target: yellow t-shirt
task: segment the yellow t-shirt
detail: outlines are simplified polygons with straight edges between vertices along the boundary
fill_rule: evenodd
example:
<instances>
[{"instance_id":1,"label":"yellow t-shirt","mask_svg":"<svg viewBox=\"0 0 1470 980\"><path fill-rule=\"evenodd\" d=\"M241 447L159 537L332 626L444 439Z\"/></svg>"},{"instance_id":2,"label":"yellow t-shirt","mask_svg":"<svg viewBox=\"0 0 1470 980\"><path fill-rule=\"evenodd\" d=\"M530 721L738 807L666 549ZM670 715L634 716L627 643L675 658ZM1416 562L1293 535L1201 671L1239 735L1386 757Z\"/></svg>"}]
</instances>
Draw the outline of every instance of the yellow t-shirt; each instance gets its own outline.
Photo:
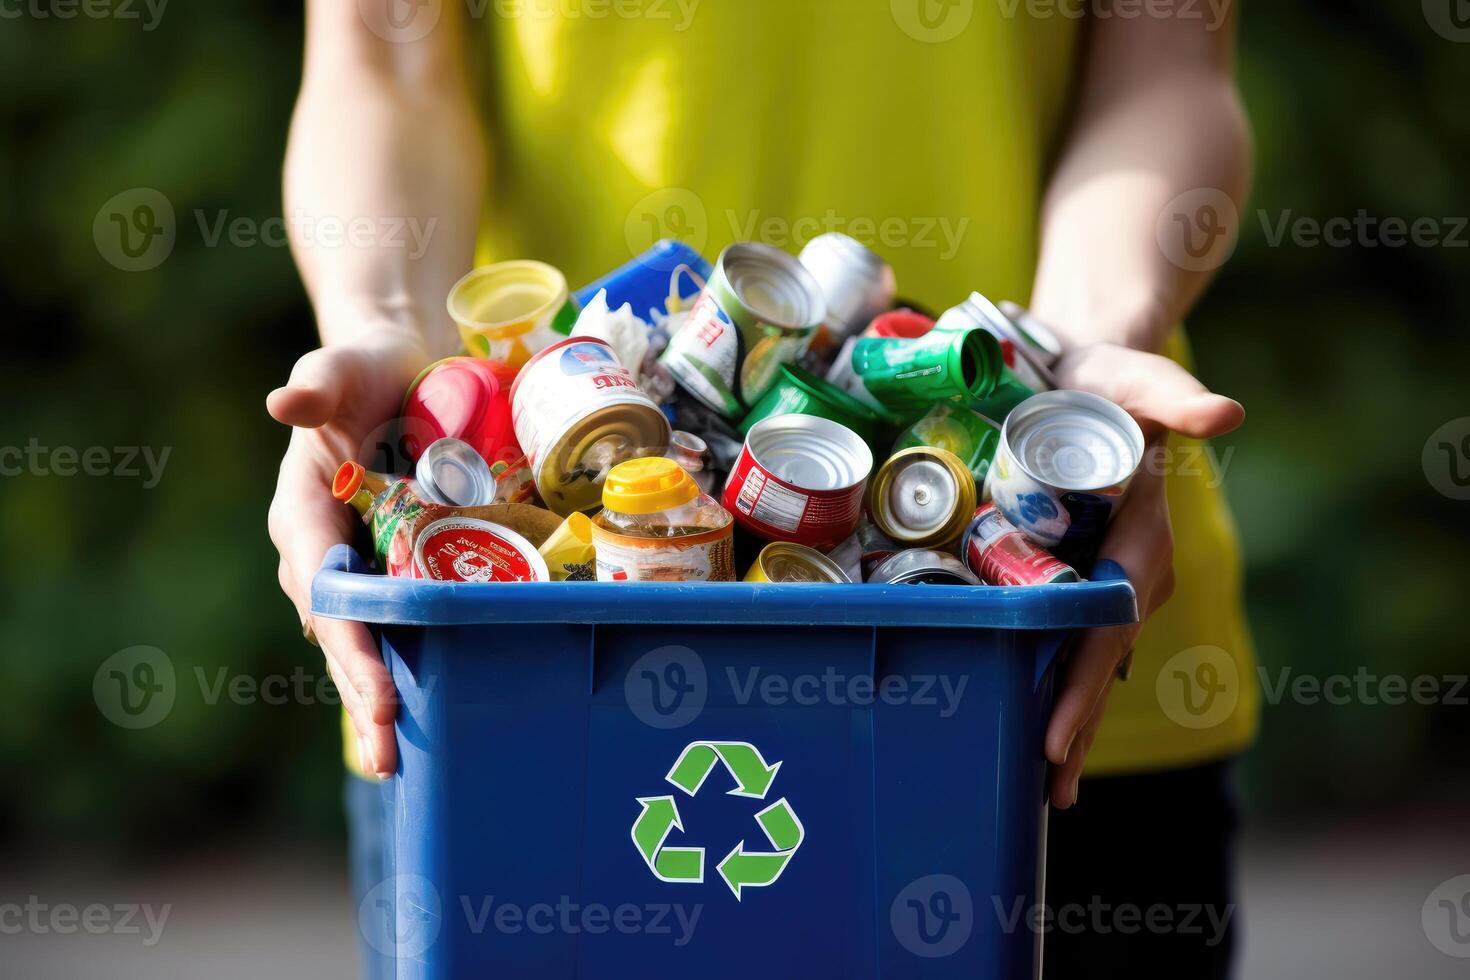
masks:
<instances>
[{"instance_id":1,"label":"yellow t-shirt","mask_svg":"<svg viewBox=\"0 0 1470 980\"><path fill-rule=\"evenodd\" d=\"M588 282L664 237L681 237L712 259L730 241L758 238L793 252L821 231L843 231L877 249L897 272L900 294L942 310L977 290L995 299L1028 297L1037 250L1039 202L1068 104L1080 36L1075 19L1027 16L1025 5L937 0L510 0L492 6L478 29L489 38L478 71L492 155L491 184L481 243L481 260L532 256L560 266L574 284ZM1253 737L1258 699L1251 646L1242 615L1238 547L1223 497L1197 443L1177 438L1169 494L1177 543L1175 596L1143 631L1131 682L1117 685L1088 771L1104 773L1187 765L1238 751ZM1184 358L1182 336L1170 353Z\"/></svg>"}]
</instances>

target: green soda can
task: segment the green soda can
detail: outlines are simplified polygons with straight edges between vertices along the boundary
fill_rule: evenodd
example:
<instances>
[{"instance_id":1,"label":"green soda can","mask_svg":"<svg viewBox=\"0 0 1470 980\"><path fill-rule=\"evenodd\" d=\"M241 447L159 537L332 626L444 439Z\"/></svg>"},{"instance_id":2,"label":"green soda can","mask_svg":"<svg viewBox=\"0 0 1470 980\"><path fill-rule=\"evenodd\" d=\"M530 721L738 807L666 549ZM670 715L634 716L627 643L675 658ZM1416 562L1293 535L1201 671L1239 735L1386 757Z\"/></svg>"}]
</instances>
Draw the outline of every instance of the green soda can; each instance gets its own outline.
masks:
<instances>
[{"instance_id":1,"label":"green soda can","mask_svg":"<svg viewBox=\"0 0 1470 980\"><path fill-rule=\"evenodd\" d=\"M936 405L925 415L901 433L893 447L894 454L906 449L924 447L947 450L964 462L978 485L982 484L995 458L1001 438L1001 428L987 417L955 402L945 402Z\"/></svg>"},{"instance_id":2,"label":"green soda can","mask_svg":"<svg viewBox=\"0 0 1470 980\"><path fill-rule=\"evenodd\" d=\"M773 386L760 400L740 425L740 431L746 434L758 422L767 417L792 414L814 415L838 422L855 432L867 443L873 442L883 421L876 412L844 391L814 375L797 365L783 365L780 375Z\"/></svg>"},{"instance_id":3,"label":"green soda can","mask_svg":"<svg viewBox=\"0 0 1470 980\"><path fill-rule=\"evenodd\" d=\"M901 415L925 410L941 400L958 400L966 404L977 404L995 390L1004 369L1003 355L997 340L982 328L959 331L933 331L918 338L865 338L858 341L851 354L851 366L856 381L878 402L891 411Z\"/></svg>"},{"instance_id":4,"label":"green soda can","mask_svg":"<svg viewBox=\"0 0 1470 980\"><path fill-rule=\"evenodd\" d=\"M986 417L1003 421L1015 407L1037 393L1034 389L1022 382L1009 367L1002 366L1001 375L994 390L982 400L972 406L978 412Z\"/></svg>"}]
</instances>

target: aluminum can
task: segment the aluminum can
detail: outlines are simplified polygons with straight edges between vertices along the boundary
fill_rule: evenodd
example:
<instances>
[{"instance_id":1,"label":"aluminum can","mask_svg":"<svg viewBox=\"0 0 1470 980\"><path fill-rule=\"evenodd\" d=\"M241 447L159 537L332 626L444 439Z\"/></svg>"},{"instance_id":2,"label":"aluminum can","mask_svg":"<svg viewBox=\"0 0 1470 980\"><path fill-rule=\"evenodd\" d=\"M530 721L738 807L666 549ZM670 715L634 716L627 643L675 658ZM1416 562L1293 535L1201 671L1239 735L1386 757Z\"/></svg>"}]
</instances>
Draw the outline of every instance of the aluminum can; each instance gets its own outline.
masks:
<instances>
[{"instance_id":1,"label":"aluminum can","mask_svg":"<svg viewBox=\"0 0 1470 980\"><path fill-rule=\"evenodd\" d=\"M993 503L987 503L977 511L962 540L960 552L970 570L986 584L1001 586L1026 586L1080 581L1079 575L1073 568L1033 543L1007 519Z\"/></svg>"},{"instance_id":2,"label":"aluminum can","mask_svg":"<svg viewBox=\"0 0 1470 980\"><path fill-rule=\"evenodd\" d=\"M911 549L897 553L876 567L868 579L870 583L881 584L982 585L979 579L961 562L954 556L946 552L926 549Z\"/></svg>"},{"instance_id":3,"label":"aluminum can","mask_svg":"<svg viewBox=\"0 0 1470 980\"><path fill-rule=\"evenodd\" d=\"M892 412L911 416L929 408L938 401L954 399L976 406L996 389L1004 366L999 342L985 330L943 331L936 329L916 339L892 338L862 338L851 349L851 366L854 378L872 397Z\"/></svg>"},{"instance_id":4,"label":"aluminum can","mask_svg":"<svg viewBox=\"0 0 1470 980\"><path fill-rule=\"evenodd\" d=\"M414 549L414 563L417 577L439 581L467 583L550 581L550 575L544 559L526 539L508 528L483 520L464 518L447 518L432 522L420 531Z\"/></svg>"},{"instance_id":5,"label":"aluminum can","mask_svg":"<svg viewBox=\"0 0 1470 980\"><path fill-rule=\"evenodd\" d=\"M841 423L854 431L867 442L872 443L884 421L874 410L842 390L817 377L798 365L784 365L777 381L741 423L740 429L743 434L764 418L789 414L815 415Z\"/></svg>"},{"instance_id":6,"label":"aluminum can","mask_svg":"<svg viewBox=\"0 0 1470 980\"><path fill-rule=\"evenodd\" d=\"M738 418L757 402L775 382L782 365L796 362L805 350L812 335L828 314L819 284L796 258L776 248L757 243L737 243L723 250L706 287L695 302L686 323L671 339L660 360L690 395L728 418Z\"/></svg>"},{"instance_id":7,"label":"aluminum can","mask_svg":"<svg viewBox=\"0 0 1470 980\"><path fill-rule=\"evenodd\" d=\"M1014 350L1014 362L1007 362L1019 380L1034 391L1051 390L1056 386L1051 369L1061 354L1061 345L1053 333L1013 303L995 304L978 292L973 292L969 298L944 313L937 322L940 329L967 329L977 327L984 329L1000 340L1009 341ZM1005 312L1006 307L1025 317L1027 326L1023 326Z\"/></svg>"},{"instance_id":8,"label":"aluminum can","mask_svg":"<svg viewBox=\"0 0 1470 980\"><path fill-rule=\"evenodd\" d=\"M1120 407L1097 395L1075 390L1060 390L1036 395L1017 407L1004 422L1000 447L985 484L985 494L1017 528L1034 541L1069 561L1092 557L1144 455L1144 437L1136 421Z\"/></svg>"},{"instance_id":9,"label":"aluminum can","mask_svg":"<svg viewBox=\"0 0 1470 980\"><path fill-rule=\"evenodd\" d=\"M868 492L868 513L874 525L887 537L902 546L913 548L944 547L952 544L959 538L973 514L976 504L976 485L965 463L950 451L924 446L900 451L883 464L870 484Z\"/></svg>"},{"instance_id":10,"label":"aluminum can","mask_svg":"<svg viewBox=\"0 0 1470 980\"><path fill-rule=\"evenodd\" d=\"M766 418L751 428L725 486L722 503L740 525L761 539L796 542L826 552L854 533L862 512L864 492L873 464L872 452L856 433L837 422L815 416L795 414Z\"/></svg>"},{"instance_id":11,"label":"aluminum can","mask_svg":"<svg viewBox=\"0 0 1470 980\"><path fill-rule=\"evenodd\" d=\"M497 497L497 481L485 459L472 447L459 439L443 438L431 443L420 457L416 466L415 475L421 494L433 502L456 507L485 506L494 503Z\"/></svg>"},{"instance_id":12,"label":"aluminum can","mask_svg":"<svg viewBox=\"0 0 1470 980\"><path fill-rule=\"evenodd\" d=\"M927 446L952 452L964 462L978 486L982 485L994 459L1000 440L1000 426L990 419L959 404L941 403L933 407L929 412L900 434L893 447L894 452L916 447Z\"/></svg>"},{"instance_id":13,"label":"aluminum can","mask_svg":"<svg viewBox=\"0 0 1470 980\"><path fill-rule=\"evenodd\" d=\"M866 517L860 521L855 537L860 555L860 566L861 576L865 581L870 577L873 570L902 549L869 521Z\"/></svg>"},{"instance_id":14,"label":"aluminum can","mask_svg":"<svg viewBox=\"0 0 1470 980\"><path fill-rule=\"evenodd\" d=\"M1034 317L1024 308L1014 302L1002 300L997 307L1017 334L1012 338L1046 368L1051 369L1064 352L1061 341L1049 328Z\"/></svg>"},{"instance_id":15,"label":"aluminum can","mask_svg":"<svg viewBox=\"0 0 1470 980\"><path fill-rule=\"evenodd\" d=\"M606 342L574 336L547 347L528 362L511 388L512 418L518 440L526 452L539 495L549 509L561 516L598 507L607 470L620 461L647 455L664 456L672 436L668 419L643 391Z\"/></svg>"},{"instance_id":16,"label":"aluminum can","mask_svg":"<svg viewBox=\"0 0 1470 980\"><path fill-rule=\"evenodd\" d=\"M872 320L861 336L865 337L884 338L916 339L925 335L934 328L935 322L931 317L908 308L902 308L880 314Z\"/></svg>"},{"instance_id":17,"label":"aluminum can","mask_svg":"<svg viewBox=\"0 0 1470 980\"><path fill-rule=\"evenodd\" d=\"M896 277L890 265L874 252L853 238L840 233L827 233L813 238L801 251L799 259L819 285L826 304L826 316L812 338L811 346L819 358L829 358L847 339L861 332L878 316L892 307L897 290Z\"/></svg>"},{"instance_id":18,"label":"aluminum can","mask_svg":"<svg viewBox=\"0 0 1470 980\"><path fill-rule=\"evenodd\" d=\"M851 584L851 580L835 562L816 550L805 546L788 542L774 542L764 547L744 578L744 582Z\"/></svg>"}]
</instances>

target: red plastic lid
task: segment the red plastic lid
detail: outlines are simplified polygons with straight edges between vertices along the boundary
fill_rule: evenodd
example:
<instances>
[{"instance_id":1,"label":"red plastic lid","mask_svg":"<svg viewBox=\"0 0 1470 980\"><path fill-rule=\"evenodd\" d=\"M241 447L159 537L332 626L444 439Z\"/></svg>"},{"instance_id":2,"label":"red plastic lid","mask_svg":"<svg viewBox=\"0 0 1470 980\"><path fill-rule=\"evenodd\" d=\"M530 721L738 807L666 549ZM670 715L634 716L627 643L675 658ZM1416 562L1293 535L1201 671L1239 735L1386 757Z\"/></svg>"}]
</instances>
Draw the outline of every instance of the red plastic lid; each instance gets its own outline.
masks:
<instances>
[{"instance_id":1,"label":"red plastic lid","mask_svg":"<svg viewBox=\"0 0 1470 980\"><path fill-rule=\"evenodd\" d=\"M934 327L935 321L926 315L907 308L901 308L880 315L873 320L869 328L873 336L884 338L914 339L925 335Z\"/></svg>"}]
</instances>

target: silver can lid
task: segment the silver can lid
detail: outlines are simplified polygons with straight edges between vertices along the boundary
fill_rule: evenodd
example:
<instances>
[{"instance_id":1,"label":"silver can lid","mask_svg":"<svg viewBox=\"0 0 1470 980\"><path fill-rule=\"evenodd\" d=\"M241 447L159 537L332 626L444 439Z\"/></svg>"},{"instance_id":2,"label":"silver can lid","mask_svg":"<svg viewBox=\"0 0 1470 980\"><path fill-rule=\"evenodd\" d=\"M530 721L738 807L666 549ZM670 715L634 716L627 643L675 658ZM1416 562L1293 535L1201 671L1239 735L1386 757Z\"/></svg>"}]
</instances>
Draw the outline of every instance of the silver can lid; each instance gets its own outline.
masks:
<instances>
[{"instance_id":1,"label":"silver can lid","mask_svg":"<svg viewBox=\"0 0 1470 980\"><path fill-rule=\"evenodd\" d=\"M953 472L936 459L923 456L917 456L897 462L884 490L884 503L889 521L911 533L915 539L940 532L952 519L961 493Z\"/></svg>"},{"instance_id":2,"label":"silver can lid","mask_svg":"<svg viewBox=\"0 0 1470 980\"><path fill-rule=\"evenodd\" d=\"M1144 437L1136 421L1118 405L1095 394L1076 390L1061 390L1037 394L1012 410L1004 425L1003 441L1025 472L1040 483L1062 490L1093 491L1126 484L1141 463L1144 449Z\"/></svg>"},{"instance_id":3,"label":"silver can lid","mask_svg":"<svg viewBox=\"0 0 1470 980\"><path fill-rule=\"evenodd\" d=\"M455 438L442 438L431 444L417 462L415 477L423 494L437 503L461 507L484 506L494 502L497 491L497 481L483 457L469 444Z\"/></svg>"},{"instance_id":4,"label":"silver can lid","mask_svg":"<svg viewBox=\"0 0 1470 980\"><path fill-rule=\"evenodd\" d=\"M837 422L817 416L793 414L767 417L751 428L747 436L747 448L759 465L785 483L805 490L824 491L844 490L864 483L871 473L873 462L871 450L855 432Z\"/></svg>"},{"instance_id":5,"label":"silver can lid","mask_svg":"<svg viewBox=\"0 0 1470 980\"><path fill-rule=\"evenodd\" d=\"M874 569L869 579L870 583L897 584L981 585L980 580L961 562L954 556L944 552L925 549L911 549L894 554Z\"/></svg>"},{"instance_id":6,"label":"silver can lid","mask_svg":"<svg viewBox=\"0 0 1470 980\"><path fill-rule=\"evenodd\" d=\"M801 262L785 251L760 243L745 242L729 245L721 255L720 266L735 295L746 308L760 320L773 326L797 330L811 328L823 322L827 315L825 298L819 284Z\"/></svg>"}]
</instances>

